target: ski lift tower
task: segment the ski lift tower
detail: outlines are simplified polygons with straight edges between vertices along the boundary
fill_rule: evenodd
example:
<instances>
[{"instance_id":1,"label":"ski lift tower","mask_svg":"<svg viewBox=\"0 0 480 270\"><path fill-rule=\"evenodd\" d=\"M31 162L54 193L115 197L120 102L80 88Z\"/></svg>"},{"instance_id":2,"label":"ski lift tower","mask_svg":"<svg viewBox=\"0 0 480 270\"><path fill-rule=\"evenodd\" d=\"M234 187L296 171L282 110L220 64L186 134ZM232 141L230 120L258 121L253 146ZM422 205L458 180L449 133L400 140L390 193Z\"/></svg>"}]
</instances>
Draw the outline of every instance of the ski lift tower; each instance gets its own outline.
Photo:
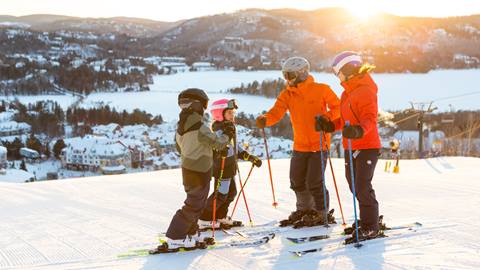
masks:
<instances>
[{"instance_id":1,"label":"ski lift tower","mask_svg":"<svg viewBox=\"0 0 480 270\"><path fill-rule=\"evenodd\" d=\"M419 115L417 121L417 127L419 131L419 137L418 154L419 158L423 158L424 157L423 152L423 148L424 142L423 144L424 136L424 118L425 114L430 113L437 109L437 107L432 107L433 103L433 101L429 102L410 102L412 107L411 111L415 112Z\"/></svg>"}]
</instances>

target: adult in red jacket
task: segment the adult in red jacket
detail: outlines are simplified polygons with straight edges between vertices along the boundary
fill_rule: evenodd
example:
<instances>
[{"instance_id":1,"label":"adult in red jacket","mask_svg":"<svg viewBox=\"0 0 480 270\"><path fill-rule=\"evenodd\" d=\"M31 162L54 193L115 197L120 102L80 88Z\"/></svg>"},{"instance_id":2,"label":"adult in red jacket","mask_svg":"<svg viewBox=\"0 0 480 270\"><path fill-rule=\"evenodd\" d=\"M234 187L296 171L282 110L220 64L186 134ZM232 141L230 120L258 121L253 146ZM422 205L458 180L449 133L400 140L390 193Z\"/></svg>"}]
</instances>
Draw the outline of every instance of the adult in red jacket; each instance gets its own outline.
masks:
<instances>
[{"instance_id":1,"label":"adult in red jacket","mask_svg":"<svg viewBox=\"0 0 480 270\"><path fill-rule=\"evenodd\" d=\"M320 115L326 115L334 119L339 118L339 99L328 85L314 82L313 78L309 73L309 64L307 60L301 57L291 57L285 61L282 67L283 74L288 84L285 90L280 93L273 107L265 114L257 117L257 127L262 128L273 125L282 119L287 111L289 112L294 134L293 152L290 165L290 181L291 189L296 193L296 209L283 224L290 224L301 220L302 227L317 224L322 224L326 222L325 217L329 207L329 197L328 190L324 190L324 178L321 159L323 151L323 162L324 168L326 163L325 159L327 155L326 150L330 140L329 133L320 147L320 133L315 130L315 116Z\"/></svg>"},{"instance_id":2,"label":"adult in red jacket","mask_svg":"<svg viewBox=\"0 0 480 270\"><path fill-rule=\"evenodd\" d=\"M341 96L340 107L341 118L332 121L326 117L318 117L316 124L317 130L322 130L326 132L331 132L342 129L344 149L348 149L347 139L352 139L353 163L356 195L359 202L360 214L360 221L359 239L366 239L373 238L378 235L379 225L378 226L379 207L372 184L372 180L381 145L377 125L377 115L378 111L377 98L377 86L368 72L374 67L364 63L359 55L354 52L347 51L336 55L332 66L335 74L340 80L344 90ZM352 186L349 155L345 151L345 172L351 191ZM350 126L344 125L349 120Z\"/></svg>"}]
</instances>

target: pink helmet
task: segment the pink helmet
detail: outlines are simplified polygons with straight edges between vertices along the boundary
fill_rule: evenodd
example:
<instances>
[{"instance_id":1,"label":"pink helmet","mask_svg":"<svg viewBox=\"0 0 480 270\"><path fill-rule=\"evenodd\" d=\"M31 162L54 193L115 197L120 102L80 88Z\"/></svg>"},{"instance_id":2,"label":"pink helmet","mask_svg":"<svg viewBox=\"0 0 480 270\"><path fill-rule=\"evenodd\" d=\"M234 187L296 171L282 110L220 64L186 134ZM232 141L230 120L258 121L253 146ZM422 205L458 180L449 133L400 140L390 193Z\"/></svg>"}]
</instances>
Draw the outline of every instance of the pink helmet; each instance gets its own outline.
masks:
<instances>
[{"instance_id":1,"label":"pink helmet","mask_svg":"<svg viewBox=\"0 0 480 270\"><path fill-rule=\"evenodd\" d=\"M211 105L210 107L212 116L215 121L223 121L224 119L224 111L228 109L237 109L236 101L234 99L228 100L230 99L219 99L221 100L214 101Z\"/></svg>"}]
</instances>

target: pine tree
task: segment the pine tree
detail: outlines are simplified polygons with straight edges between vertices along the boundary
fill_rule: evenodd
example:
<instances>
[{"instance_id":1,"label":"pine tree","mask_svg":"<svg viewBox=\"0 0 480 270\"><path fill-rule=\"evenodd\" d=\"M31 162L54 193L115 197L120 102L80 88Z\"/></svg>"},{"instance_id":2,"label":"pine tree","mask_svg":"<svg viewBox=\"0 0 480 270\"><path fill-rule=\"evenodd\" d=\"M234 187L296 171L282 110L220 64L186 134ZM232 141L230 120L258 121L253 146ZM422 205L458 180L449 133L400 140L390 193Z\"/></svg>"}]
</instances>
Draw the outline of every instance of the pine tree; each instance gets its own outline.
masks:
<instances>
[{"instance_id":1,"label":"pine tree","mask_svg":"<svg viewBox=\"0 0 480 270\"><path fill-rule=\"evenodd\" d=\"M62 149L66 147L65 143L63 139L58 139L54 145L53 149L54 155L57 159L60 159L60 156Z\"/></svg>"},{"instance_id":2,"label":"pine tree","mask_svg":"<svg viewBox=\"0 0 480 270\"><path fill-rule=\"evenodd\" d=\"M49 142L47 142L44 149L44 153L48 159L49 158L51 157L51 152L49 144Z\"/></svg>"},{"instance_id":3,"label":"pine tree","mask_svg":"<svg viewBox=\"0 0 480 270\"><path fill-rule=\"evenodd\" d=\"M23 159L20 165L20 169L26 171L28 171L26 167L25 161Z\"/></svg>"}]
</instances>

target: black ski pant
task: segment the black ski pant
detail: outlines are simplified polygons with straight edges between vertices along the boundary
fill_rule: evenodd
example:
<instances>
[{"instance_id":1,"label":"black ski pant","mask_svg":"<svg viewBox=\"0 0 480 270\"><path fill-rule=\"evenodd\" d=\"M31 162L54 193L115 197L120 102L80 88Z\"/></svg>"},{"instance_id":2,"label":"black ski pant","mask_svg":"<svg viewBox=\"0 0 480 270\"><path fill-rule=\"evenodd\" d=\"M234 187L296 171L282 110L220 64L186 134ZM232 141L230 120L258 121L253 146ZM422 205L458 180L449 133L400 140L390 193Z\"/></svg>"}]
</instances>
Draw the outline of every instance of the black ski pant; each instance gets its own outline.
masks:
<instances>
[{"instance_id":1,"label":"black ski pant","mask_svg":"<svg viewBox=\"0 0 480 270\"><path fill-rule=\"evenodd\" d=\"M361 219L360 227L369 230L378 230L379 205L376 199L375 192L372 186L372 181L377 161L378 161L379 149L365 149L361 150L354 150L352 153L354 177L356 196L359 204L360 214L360 221ZM345 154L345 168L346 176L350 189L353 194L352 186L352 182L350 168L350 160L349 153L346 149Z\"/></svg>"},{"instance_id":2,"label":"black ski pant","mask_svg":"<svg viewBox=\"0 0 480 270\"><path fill-rule=\"evenodd\" d=\"M171 239L183 239L188 235L193 235L198 229L198 220L205 206L210 187L211 172L204 173L200 173L185 169L182 168L182 172L184 189L187 195L187 197L182 208L178 210L173 217L166 234L167 237Z\"/></svg>"},{"instance_id":3,"label":"black ski pant","mask_svg":"<svg viewBox=\"0 0 480 270\"><path fill-rule=\"evenodd\" d=\"M327 152L323 150L323 168L322 170L321 153L319 152L305 152L293 151L293 152L290 164L290 187L295 192L297 201L296 202L296 206L297 210L305 210L314 209L320 212L328 211L329 207L329 195L328 190L325 190L326 194L326 201L327 207L325 210L324 195L324 174L322 174L325 170L327 159Z\"/></svg>"},{"instance_id":4,"label":"black ski pant","mask_svg":"<svg viewBox=\"0 0 480 270\"><path fill-rule=\"evenodd\" d=\"M229 206L236 196L237 192L235 181L235 177L230 177L232 178L222 179L219 187L217 191L216 204L216 219L222 219L227 217L228 211ZM213 218L213 204L215 193L215 189L208 199L205 207L200 217L201 220L211 221ZM215 187L217 187L219 179L215 179Z\"/></svg>"}]
</instances>

